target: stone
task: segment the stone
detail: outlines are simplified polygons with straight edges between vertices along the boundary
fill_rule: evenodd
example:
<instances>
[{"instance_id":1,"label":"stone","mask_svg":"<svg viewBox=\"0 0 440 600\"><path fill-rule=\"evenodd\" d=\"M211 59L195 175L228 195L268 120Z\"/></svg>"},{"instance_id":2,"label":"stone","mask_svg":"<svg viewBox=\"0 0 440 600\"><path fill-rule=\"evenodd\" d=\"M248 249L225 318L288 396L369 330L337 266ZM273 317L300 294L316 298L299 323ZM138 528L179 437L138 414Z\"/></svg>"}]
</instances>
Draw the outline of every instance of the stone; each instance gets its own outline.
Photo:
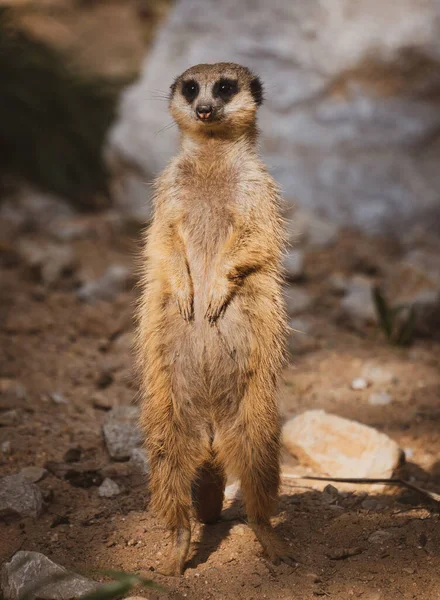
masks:
<instances>
[{"instance_id":1,"label":"stone","mask_svg":"<svg viewBox=\"0 0 440 600\"><path fill-rule=\"evenodd\" d=\"M351 389L358 391L366 389L368 386L368 381L363 378L355 378L351 383Z\"/></svg>"},{"instance_id":2,"label":"stone","mask_svg":"<svg viewBox=\"0 0 440 600\"><path fill-rule=\"evenodd\" d=\"M50 399L56 404L61 405L67 405L68 401L65 396L61 393L57 392L52 392L54 393L49 394Z\"/></svg>"},{"instance_id":3,"label":"stone","mask_svg":"<svg viewBox=\"0 0 440 600\"><path fill-rule=\"evenodd\" d=\"M373 282L366 277L360 275L356 275L349 280L347 288L347 294L341 299L341 308L344 315L355 325L360 325L376 323L377 317L373 299Z\"/></svg>"},{"instance_id":4,"label":"stone","mask_svg":"<svg viewBox=\"0 0 440 600\"><path fill-rule=\"evenodd\" d=\"M91 398L93 407L97 409L107 411L112 409L114 405L114 400L107 394L99 392L95 392Z\"/></svg>"},{"instance_id":5,"label":"stone","mask_svg":"<svg viewBox=\"0 0 440 600\"><path fill-rule=\"evenodd\" d=\"M389 478L400 463L402 454L397 444L387 436L371 427L334 415L329 414L322 410L310 410L286 422L282 431L283 442L286 447L301 463L309 466L317 472L333 477L358 478Z\"/></svg>"},{"instance_id":6,"label":"stone","mask_svg":"<svg viewBox=\"0 0 440 600\"><path fill-rule=\"evenodd\" d=\"M27 480L20 474L17 474L4 477L0 479L0 517L17 517L21 518L28 517L37 518L42 514L44 506L44 502L42 494L38 486Z\"/></svg>"},{"instance_id":7,"label":"stone","mask_svg":"<svg viewBox=\"0 0 440 600\"><path fill-rule=\"evenodd\" d=\"M371 534L368 538L368 542L375 544L382 544L386 542L392 538L393 537L394 537L392 532L381 529L379 529Z\"/></svg>"},{"instance_id":8,"label":"stone","mask_svg":"<svg viewBox=\"0 0 440 600\"><path fill-rule=\"evenodd\" d=\"M288 315L293 316L306 311L313 305L313 299L311 295L307 291L298 286L291 285L284 288L284 296Z\"/></svg>"},{"instance_id":9,"label":"stone","mask_svg":"<svg viewBox=\"0 0 440 600\"><path fill-rule=\"evenodd\" d=\"M18 381L14 379L0 378L0 405L2 409L14 409L24 401L27 396L26 388Z\"/></svg>"},{"instance_id":10,"label":"stone","mask_svg":"<svg viewBox=\"0 0 440 600\"><path fill-rule=\"evenodd\" d=\"M285 256L283 262L283 266L285 270L285 275L288 280L293 281L302 277L304 273L304 254L303 250L296 249L294 250L289 250Z\"/></svg>"},{"instance_id":11,"label":"stone","mask_svg":"<svg viewBox=\"0 0 440 600\"><path fill-rule=\"evenodd\" d=\"M362 376L369 381L374 384L380 384L382 385L396 382L397 380L394 374L390 371L380 366L378 366L373 363L368 363L363 366L362 371Z\"/></svg>"},{"instance_id":12,"label":"stone","mask_svg":"<svg viewBox=\"0 0 440 600\"><path fill-rule=\"evenodd\" d=\"M1 452L6 456L10 455L12 451L11 441L7 440L1 443Z\"/></svg>"},{"instance_id":13,"label":"stone","mask_svg":"<svg viewBox=\"0 0 440 600\"><path fill-rule=\"evenodd\" d=\"M16 409L12 409L4 412L0 412L0 426L15 426L19 424L21 419L21 415L20 411Z\"/></svg>"},{"instance_id":14,"label":"stone","mask_svg":"<svg viewBox=\"0 0 440 600\"><path fill-rule=\"evenodd\" d=\"M392 397L387 392L383 391L373 392L369 395L368 399L368 403L373 406L386 406L392 403Z\"/></svg>"},{"instance_id":15,"label":"stone","mask_svg":"<svg viewBox=\"0 0 440 600\"><path fill-rule=\"evenodd\" d=\"M65 200L54 195L41 192L24 186L15 196L8 198L3 198L0 207L0 221L4 227L6 235L16 235L23 232L36 231L40 231L45 232L49 230L53 223L62 218L67 218L75 214L72 208ZM3 233L3 226L0 231Z\"/></svg>"},{"instance_id":16,"label":"stone","mask_svg":"<svg viewBox=\"0 0 440 600\"><path fill-rule=\"evenodd\" d=\"M97 589L99 584L80 575L74 573L55 563L41 553L24 551L17 551L9 563L4 563L1 572L1 587L5 600L19 600L26 595L29 600L73 600Z\"/></svg>"},{"instance_id":17,"label":"stone","mask_svg":"<svg viewBox=\"0 0 440 600\"><path fill-rule=\"evenodd\" d=\"M150 467L149 469L149 465L148 458L146 452L143 448L134 448L131 453L130 462L134 470L144 475L149 473Z\"/></svg>"},{"instance_id":18,"label":"stone","mask_svg":"<svg viewBox=\"0 0 440 600\"><path fill-rule=\"evenodd\" d=\"M52 285L65 274L72 271L76 267L77 261L76 255L72 247L67 245L57 244L41 240L37 241L23 239L19 242L18 249L20 257L27 266L37 273L41 282L48 286Z\"/></svg>"},{"instance_id":19,"label":"stone","mask_svg":"<svg viewBox=\"0 0 440 600\"><path fill-rule=\"evenodd\" d=\"M403 238L411 226L419 223L439 235L440 185L437 163L440 142L436 134L440 121L437 103L439 85L437 76L440 51L440 5L434 1L400 0L386 5L380 0L300 0L293 3L287 0L251 0L242 11L234 0L181 0L174 4L163 27L146 56L139 80L123 92L117 121L109 134L108 148L123 160L135 166L148 180L162 169L177 149L178 128L162 129L172 122L165 103L160 107L151 89L166 94L175 77L193 64L232 61L247 65L258 73L265 84L266 98L260 111L259 126L262 132L262 154L287 195L304 208L334 222L359 227L371 233L390 233Z\"/></svg>"},{"instance_id":20,"label":"stone","mask_svg":"<svg viewBox=\"0 0 440 600\"><path fill-rule=\"evenodd\" d=\"M82 285L77 292L78 297L82 300L89 303L93 303L99 300L111 301L121 293L129 288L131 277L130 271L123 265L110 265L100 278Z\"/></svg>"},{"instance_id":21,"label":"stone","mask_svg":"<svg viewBox=\"0 0 440 600\"><path fill-rule=\"evenodd\" d=\"M121 489L116 482L109 478L105 478L101 484L98 489L98 495L101 497L108 498L116 496L121 493Z\"/></svg>"},{"instance_id":22,"label":"stone","mask_svg":"<svg viewBox=\"0 0 440 600\"><path fill-rule=\"evenodd\" d=\"M385 296L392 307L400 307L413 308L416 315L414 330L423 335L440 339L440 270L438 254L418 249L408 253L406 257L389 271L385 286ZM400 314L405 318L407 310Z\"/></svg>"},{"instance_id":23,"label":"stone","mask_svg":"<svg viewBox=\"0 0 440 600\"><path fill-rule=\"evenodd\" d=\"M36 466L29 466L24 468L20 471L20 475L29 482L36 483L39 481L44 479L47 475L48 471L44 468Z\"/></svg>"},{"instance_id":24,"label":"stone","mask_svg":"<svg viewBox=\"0 0 440 600\"><path fill-rule=\"evenodd\" d=\"M140 447L143 442L143 435L138 425L139 409L135 406L117 406L110 411L103 426L104 437L108 452L113 459L118 460L125 460L130 458L133 449Z\"/></svg>"}]
</instances>

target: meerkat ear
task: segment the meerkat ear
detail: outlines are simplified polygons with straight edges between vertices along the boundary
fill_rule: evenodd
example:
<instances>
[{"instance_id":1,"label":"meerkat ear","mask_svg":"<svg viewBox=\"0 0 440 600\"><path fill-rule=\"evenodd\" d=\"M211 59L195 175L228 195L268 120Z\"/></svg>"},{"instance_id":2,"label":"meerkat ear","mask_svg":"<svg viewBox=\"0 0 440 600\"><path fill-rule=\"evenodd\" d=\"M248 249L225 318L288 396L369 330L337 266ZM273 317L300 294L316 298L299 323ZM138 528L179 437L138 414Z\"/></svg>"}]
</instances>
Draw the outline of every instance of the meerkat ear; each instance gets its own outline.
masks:
<instances>
[{"instance_id":1,"label":"meerkat ear","mask_svg":"<svg viewBox=\"0 0 440 600\"><path fill-rule=\"evenodd\" d=\"M176 78L173 82L170 87L170 98L172 98L176 90L177 86L178 78Z\"/></svg>"},{"instance_id":2,"label":"meerkat ear","mask_svg":"<svg viewBox=\"0 0 440 600\"><path fill-rule=\"evenodd\" d=\"M253 97L257 105L260 106L263 102L264 97L263 92L264 92L263 87L263 85L260 79L256 76L251 80L250 85L250 89Z\"/></svg>"}]
</instances>

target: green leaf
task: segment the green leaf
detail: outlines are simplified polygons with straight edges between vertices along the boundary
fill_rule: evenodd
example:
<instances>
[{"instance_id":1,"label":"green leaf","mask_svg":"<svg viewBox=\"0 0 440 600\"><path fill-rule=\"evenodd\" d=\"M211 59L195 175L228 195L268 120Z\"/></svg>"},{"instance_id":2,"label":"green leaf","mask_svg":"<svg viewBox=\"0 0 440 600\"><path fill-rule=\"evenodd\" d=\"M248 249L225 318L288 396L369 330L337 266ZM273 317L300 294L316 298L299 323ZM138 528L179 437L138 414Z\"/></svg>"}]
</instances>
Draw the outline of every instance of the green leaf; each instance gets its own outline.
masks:
<instances>
[{"instance_id":1,"label":"green leaf","mask_svg":"<svg viewBox=\"0 0 440 600\"><path fill-rule=\"evenodd\" d=\"M393 313L390 309L379 287L375 286L373 290L373 299L380 326L385 333L388 339L391 339L393 331Z\"/></svg>"}]
</instances>

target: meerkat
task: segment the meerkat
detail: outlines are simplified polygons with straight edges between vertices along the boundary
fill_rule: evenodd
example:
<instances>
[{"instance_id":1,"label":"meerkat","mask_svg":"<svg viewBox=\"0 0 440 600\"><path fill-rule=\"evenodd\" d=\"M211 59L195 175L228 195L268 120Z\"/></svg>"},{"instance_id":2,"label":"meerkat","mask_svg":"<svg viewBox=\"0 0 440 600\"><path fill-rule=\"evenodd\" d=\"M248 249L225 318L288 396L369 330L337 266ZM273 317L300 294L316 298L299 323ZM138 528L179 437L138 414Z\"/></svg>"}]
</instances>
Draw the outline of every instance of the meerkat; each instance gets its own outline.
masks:
<instances>
[{"instance_id":1,"label":"meerkat","mask_svg":"<svg viewBox=\"0 0 440 600\"><path fill-rule=\"evenodd\" d=\"M227 473L240 479L248 521L272 562L291 562L291 557L270 523L271 512L277 497L280 478L280 422L276 399L277 383L284 360L286 321L281 289L281 260L284 244L284 228L280 213L280 191L257 155L256 112L264 97L261 80L246 68L233 63L200 64L185 71L171 86L169 110L181 133L180 151L156 181L154 216L146 237L142 256L141 295L138 311L138 359L141 384L141 418L150 464L151 506L173 534L172 552L162 573L182 574L190 546L190 518L193 505L201 522L213 522L220 516Z\"/></svg>"}]
</instances>

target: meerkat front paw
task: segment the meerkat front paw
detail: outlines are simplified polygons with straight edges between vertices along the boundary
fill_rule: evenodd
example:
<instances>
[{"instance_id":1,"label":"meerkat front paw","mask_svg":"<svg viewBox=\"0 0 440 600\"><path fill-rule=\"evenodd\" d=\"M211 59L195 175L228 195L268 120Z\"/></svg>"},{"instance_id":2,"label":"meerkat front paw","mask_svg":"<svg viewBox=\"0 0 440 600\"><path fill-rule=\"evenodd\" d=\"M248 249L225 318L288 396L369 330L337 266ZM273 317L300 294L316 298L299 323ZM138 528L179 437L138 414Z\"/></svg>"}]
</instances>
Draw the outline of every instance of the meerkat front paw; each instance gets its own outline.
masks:
<instances>
[{"instance_id":1,"label":"meerkat front paw","mask_svg":"<svg viewBox=\"0 0 440 600\"><path fill-rule=\"evenodd\" d=\"M175 300L180 314L186 322L190 322L193 318L193 297L192 293L186 290L177 290L174 294Z\"/></svg>"},{"instance_id":2,"label":"meerkat front paw","mask_svg":"<svg viewBox=\"0 0 440 600\"><path fill-rule=\"evenodd\" d=\"M212 284L208 298L208 304L205 316L211 324L214 324L225 311L230 299L231 291L231 283L225 278L219 278Z\"/></svg>"}]
</instances>

